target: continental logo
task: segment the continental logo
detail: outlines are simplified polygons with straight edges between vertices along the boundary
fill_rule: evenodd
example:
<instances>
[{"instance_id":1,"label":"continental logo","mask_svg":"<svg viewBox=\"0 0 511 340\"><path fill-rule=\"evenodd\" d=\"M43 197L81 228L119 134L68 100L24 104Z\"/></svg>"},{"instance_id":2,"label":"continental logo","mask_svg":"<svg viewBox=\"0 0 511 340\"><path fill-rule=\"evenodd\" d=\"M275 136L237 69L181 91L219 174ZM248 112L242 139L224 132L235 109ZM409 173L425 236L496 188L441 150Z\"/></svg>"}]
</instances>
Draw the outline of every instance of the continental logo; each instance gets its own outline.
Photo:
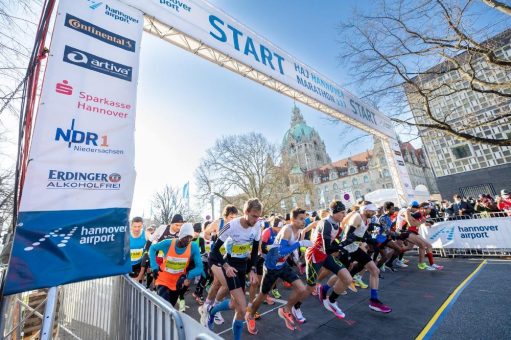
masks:
<instances>
[{"instance_id":1,"label":"continental logo","mask_svg":"<svg viewBox=\"0 0 511 340\"><path fill-rule=\"evenodd\" d=\"M114 33L81 19L66 13L65 26L82 33L97 39L108 44L115 46L128 51L135 52L136 41L135 41Z\"/></svg>"}]
</instances>

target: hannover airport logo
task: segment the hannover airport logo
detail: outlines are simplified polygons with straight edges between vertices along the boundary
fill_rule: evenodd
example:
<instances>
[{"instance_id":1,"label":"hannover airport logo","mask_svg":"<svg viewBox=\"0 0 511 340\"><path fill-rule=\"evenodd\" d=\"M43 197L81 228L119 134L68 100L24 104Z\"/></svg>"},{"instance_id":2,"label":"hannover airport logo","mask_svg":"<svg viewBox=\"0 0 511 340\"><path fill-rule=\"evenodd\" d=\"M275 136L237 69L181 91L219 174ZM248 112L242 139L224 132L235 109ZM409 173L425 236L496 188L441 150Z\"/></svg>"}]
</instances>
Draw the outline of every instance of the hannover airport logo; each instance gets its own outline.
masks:
<instances>
[{"instance_id":1,"label":"hannover airport logo","mask_svg":"<svg viewBox=\"0 0 511 340\"><path fill-rule=\"evenodd\" d=\"M84 20L66 13L65 26L82 33L97 39L101 41L128 51L135 52L135 41L122 36L112 32L88 22Z\"/></svg>"},{"instance_id":2,"label":"hannover airport logo","mask_svg":"<svg viewBox=\"0 0 511 340\"><path fill-rule=\"evenodd\" d=\"M65 232L62 229L64 228L58 228L54 229L45 235L34 242L29 246L25 247L24 250L28 252L33 250L37 247L41 245L45 245L45 243L49 243L53 240L58 242L57 247L61 248L66 247L68 242L76 231L78 227L74 227Z\"/></svg>"},{"instance_id":3,"label":"hannover airport logo","mask_svg":"<svg viewBox=\"0 0 511 340\"><path fill-rule=\"evenodd\" d=\"M128 66L103 58L81 50L69 46L65 46L63 61L84 68L120 79L131 82L132 78L132 68Z\"/></svg>"},{"instance_id":4,"label":"hannover airport logo","mask_svg":"<svg viewBox=\"0 0 511 340\"><path fill-rule=\"evenodd\" d=\"M435 239L443 234L447 234L447 241L452 241L454 238L454 227L442 227L434 233L429 237L430 240L434 240Z\"/></svg>"}]
</instances>

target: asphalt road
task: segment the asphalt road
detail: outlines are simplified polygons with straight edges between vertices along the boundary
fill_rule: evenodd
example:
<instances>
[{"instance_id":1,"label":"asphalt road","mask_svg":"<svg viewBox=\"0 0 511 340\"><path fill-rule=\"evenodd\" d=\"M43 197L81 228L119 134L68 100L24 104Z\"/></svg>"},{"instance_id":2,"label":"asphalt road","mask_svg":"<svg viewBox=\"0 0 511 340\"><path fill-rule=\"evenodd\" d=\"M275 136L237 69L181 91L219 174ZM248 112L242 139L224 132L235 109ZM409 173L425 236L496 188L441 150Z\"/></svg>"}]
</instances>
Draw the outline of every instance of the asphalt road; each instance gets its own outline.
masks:
<instances>
[{"instance_id":1,"label":"asphalt road","mask_svg":"<svg viewBox=\"0 0 511 340\"><path fill-rule=\"evenodd\" d=\"M415 257L409 256L411 266L394 273L383 273L384 279L380 281L380 300L393 308L393 312L386 315L372 311L368 308L369 289L359 289L358 293L351 293L338 299L338 304L346 314L345 320L339 320L324 308L314 296L309 297L302 305L302 310L308 322L301 326L301 331L289 331L277 314L277 310L282 304L277 302L274 306L263 305L259 312L264 315L257 324L259 335L253 336L244 331L243 339L257 338L262 339L319 339L323 340L343 338L358 339L390 338L395 339L415 339L444 301L469 274L477 267L481 260L459 259L436 259L437 263L444 265L445 269L441 271L430 272L417 270ZM511 339L511 315L506 307L511 305L509 282L511 271L511 262L490 262L480 272L461 294L433 334L434 339L460 338L467 339ZM226 339L232 339L231 327L233 312L223 312L226 323L215 328L215 332ZM196 302L187 294L188 314L199 320ZM283 301L291 292L287 289L280 287ZM366 273L364 281L369 281Z\"/></svg>"}]
</instances>

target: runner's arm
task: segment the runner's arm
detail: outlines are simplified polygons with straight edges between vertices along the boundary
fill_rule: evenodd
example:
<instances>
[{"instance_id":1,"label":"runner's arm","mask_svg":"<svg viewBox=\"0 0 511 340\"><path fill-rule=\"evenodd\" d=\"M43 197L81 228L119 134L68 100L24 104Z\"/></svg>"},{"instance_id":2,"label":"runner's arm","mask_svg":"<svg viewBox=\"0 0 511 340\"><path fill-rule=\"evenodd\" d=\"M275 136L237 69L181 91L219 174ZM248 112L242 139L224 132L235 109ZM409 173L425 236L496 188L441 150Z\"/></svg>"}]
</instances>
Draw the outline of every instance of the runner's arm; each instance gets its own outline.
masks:
<instances>
[{"instance_id":1,"label":"runner's arm","mask_svg":"<svg viewBox=\"0 0 511 340\"><path fill-rule=\"evenodd\" d=\"M156 255L159 251L163 251L165 255L168 251L172 241L171 239L167 240L164 240L160 242L153 244L149 249L149 257L151 269L156 272L159 268L158 264L156 261Z\"/></svg>"},{"instance_id":2,"label":"runner's arm","mask_svg":"<svg viewBox=\"0 0 511 340\"><path fill-rule=\"evenodd\" d=\"M195 266L194 268L187 273L187 279L191 280L196 277L201 275L203 271L203 265L199 247L196 243L192 243L191 248L191 256L193 259Z\"/></svg>"},{"instance_id":3,"label":"runner's arm","mask_svg":"<svg viewBox=\"0 0 511 340\"><path fill-rule=\"evenodd\" d=\"M257 265L259 250L259 245L260 241L258 240L259 241L254 240L252 245L251 256L250 260L251 260L252 267L255 271L255 269Z\"/></svg>"},{"instance_id":4,"label":"runner's arm","mask_svg":"<svg viewBox=\"0 0 511 340\"><path fill-rule=\"evenodd\" d=\"M295 250L299 248L300 244L299 242L295 242L294 244L290 245L289 246L289 241L291 237L291 232L293 232L289 229L287 229L284 233L283 237L280 241L278 250L280 256L285 256L290 254Z\"/></svg>"},{"instance_id":5,"label":"runner's arm","mask_svg":"<svg viewBox=\"0 0 511 340\"><path fill-rule=\"evenodd\" d=\"M322 235L323 245L323 249L326 254L330 254L334 253L338 251L338 243L334 243L331 237L332 226L328 221L324 220L323 221Z\"/></svg>"},{"instance_id":6,"label":"runner's arm","mask_svg":"<svg viewBox=\"0 0 511 340\"><path fill-rule=\"evenodd\" d=\"M213 232L218 233L218 221L220 220L216 220L210 224L205 228L204 233L205 238L211 239L211 236Z\"/></svg>"},{"instance_id":7,"label":"runner's arm","mask_svg":"<svg viewBox=\"0 0 511 340\"><path fill-rule=\"evenodd\" d=\"M210 253L210 259L216 264L220 266L222 266L225 262L223 256L220 251L221 246L222 246L230 235L231 228L229 224L227 224L220 232L218 236L218 238L214 243L214 245Z\"/></svg>"}]
</instances>

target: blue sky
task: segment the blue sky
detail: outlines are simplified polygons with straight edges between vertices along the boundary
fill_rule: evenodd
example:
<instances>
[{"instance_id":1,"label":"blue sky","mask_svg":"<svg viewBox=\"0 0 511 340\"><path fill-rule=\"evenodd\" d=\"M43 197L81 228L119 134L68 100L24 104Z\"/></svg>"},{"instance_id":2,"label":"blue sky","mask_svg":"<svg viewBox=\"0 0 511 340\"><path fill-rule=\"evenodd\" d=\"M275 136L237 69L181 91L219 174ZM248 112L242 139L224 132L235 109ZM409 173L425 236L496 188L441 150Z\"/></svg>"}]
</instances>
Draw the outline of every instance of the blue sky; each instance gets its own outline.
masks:
<instances>
[{"instance_id":1,"label":"blue sky","mask_svg":"<svg viewBox=\"0 0 511 340\"><path fill-rule=\"evenodd\" d=\"M262 86L149 35L145 34L142 42L137 111L136 152L137 181L132 213L149 215L151 198L154 192L166 184L182 186L186 181L191 181L191 195L195 191L193 173L205 151L222 135L239 134L253 131L262 132L271 142L280 143L289 125L293 100ZM355 1L323 1L319 4L308 1L238 1L216 0L211 3L300 60L342 85L346 81L345 74L338 63L337 24L351 12ZM307 124L316 128L323 138L332 161L369 149L372 145L355 145L343 151L339 136L341 127L327 121L324 114L299 104ZM359 1L357 6L368 5L370 1Z\"/></svg>"}]
</instances>

